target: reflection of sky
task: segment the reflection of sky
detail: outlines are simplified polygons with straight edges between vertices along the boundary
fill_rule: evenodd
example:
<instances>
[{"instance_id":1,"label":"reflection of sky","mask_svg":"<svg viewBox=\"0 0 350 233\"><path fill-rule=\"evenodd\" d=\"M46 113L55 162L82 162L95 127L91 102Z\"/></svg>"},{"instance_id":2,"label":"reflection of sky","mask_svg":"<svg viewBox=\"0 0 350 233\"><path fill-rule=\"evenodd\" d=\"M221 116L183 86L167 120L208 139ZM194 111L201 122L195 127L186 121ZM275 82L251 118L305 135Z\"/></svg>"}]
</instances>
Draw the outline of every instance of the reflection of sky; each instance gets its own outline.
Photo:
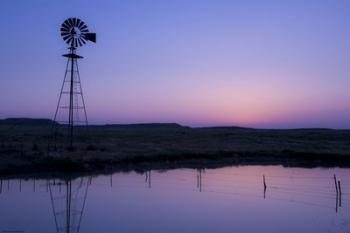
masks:
<instances>
[{"instance_id":1,"label":"reflection of sky","mask_svg":"<svg viewBox=\"0 0 350 233\"><path fill-rule=\"evenodd\" d=\"M0 44L0 117L52 117L63 75L65 62L60 55L66 52L66 47L59 35L59 26L66 17L78 16L85 20L91 30L97 32L98 44L86 46L79 50L85 58L80 65L90 121L96 123L176 122L188 125L226 125L233 124L258 127L350 127L350 98L348 89L350 85L350 28L349 1L341 0L337 1L315 0L278 1L272 0L225 1L194 0L188 1L47 1L43 0L27 1L2 0L0 11L0 25L4 35Z\"/></svg>"},{"instance_id":2,"label":"reflection of sky","mask_svg":"<svg viewBox=\"0 0 350 233\"><path fill-rule=\"evenodd\" d=\"M81 233L106 232L236 232L298 232L302 233L317 232L345 232L350 226L349 218L350 214L350 201L348 197L350 190L349 169L317 169L285 168L278 166L246 166L239 167L205 170L202 174L202 192L196 187L197 171L188 169L182 170L174 170L163 173L152 171L151 176L151 190L145 180L145 176L133 173L127 174L114 174L112 178L112 188L110 176L101 176L93 178L88 193L81 226ZM7 181L3 181L3 189L0 195L0 230L22 230L41 233L54 231L54 219L52 215L50 196L46 189L46 181L36 181L36 192L33 193L33 181L22 181L22 192L19 192L18 180L12 180L10 184L10 190L7 192ZM343 190L342 207L335 213L335 196L333 176L334 172L341 181ZM267 188L266 199L263 198L262 174L266 174ZM64 196L64 188L61 195L56 187L52 189L56 197ZM74 183L79 183L81 179L77 179Z\"/></svg>"}]
</instances>

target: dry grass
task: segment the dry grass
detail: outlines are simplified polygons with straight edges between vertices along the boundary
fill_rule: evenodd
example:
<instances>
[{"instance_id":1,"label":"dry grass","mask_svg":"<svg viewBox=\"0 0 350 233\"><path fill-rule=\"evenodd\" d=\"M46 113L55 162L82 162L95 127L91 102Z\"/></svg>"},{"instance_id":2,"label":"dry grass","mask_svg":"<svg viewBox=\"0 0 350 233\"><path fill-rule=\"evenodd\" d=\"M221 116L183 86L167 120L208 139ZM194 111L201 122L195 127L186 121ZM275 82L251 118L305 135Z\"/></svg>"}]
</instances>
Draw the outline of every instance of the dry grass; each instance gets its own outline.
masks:
<instances>
[{"instance_id":1,"label":"dry grass","mask_svg":"<svg viewBox=\"0 0 350 233\"><path fill-rule=\"evenodd\" d=\"M29 121L21 124L17 122L0 122L0 171L11 170L22 167L41 169L41 165L48 167L44 164L61 164L63 168L71 166L84 169L89 168L115 166L128 164L153 163L161 162L173 165L185 161L198 164L231 161L246 161L255 162L268 161L272 162L287 159L320 161L326 163L341 165L350 163L350 130L310 129L280 130L264 130L233 127L201 128L191 128L173 124L125 125L90 126L89 131L90 138L82 137L77 139L75 151L71 152L66 151L64 147L60 148L58 157L47 156L48 146L52 133L51 125L44 122ZM66 137L61 135L60 140Z\"/></svg>"}]
</instances>

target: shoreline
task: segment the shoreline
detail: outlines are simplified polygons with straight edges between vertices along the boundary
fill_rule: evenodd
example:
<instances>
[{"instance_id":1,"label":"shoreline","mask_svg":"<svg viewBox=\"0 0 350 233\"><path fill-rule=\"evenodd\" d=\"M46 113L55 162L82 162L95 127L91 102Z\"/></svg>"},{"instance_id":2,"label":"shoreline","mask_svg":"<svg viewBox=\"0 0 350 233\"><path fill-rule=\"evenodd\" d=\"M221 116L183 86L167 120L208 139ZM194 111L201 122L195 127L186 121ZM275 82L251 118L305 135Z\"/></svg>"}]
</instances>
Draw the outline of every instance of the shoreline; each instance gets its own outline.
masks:
<instances>
[{"instance_id":1,"label":"shoreline","mask_svg":"<svg viewBox=\"0 0 350 233\"><path fill-rule=\"evenodd\" d=\"M57 158L53 158L45 156L31 164L22 166L9 166L5 169L0 169L0 178L31 177L71 177L93 175L108 175L117 172L133 172L143 173L150 170L196 169L212 169L225 167L248 166L278 166L289 167L312 168L332 168L336 167L345 168L350 168L350 156L328 155L308 155L307 159L303 154L283 155L271 155L269 156L265 154L255 155L224 154L219 157L216 155L214 160L211 156L206 155L202 156L198 155L183 155L178 158L163 156L159 155L152 158L146 157L135 157L116 162L107 161L95 159L83 162L79 160L75 161L68 157Z\"/></svg>"}]
</instances>

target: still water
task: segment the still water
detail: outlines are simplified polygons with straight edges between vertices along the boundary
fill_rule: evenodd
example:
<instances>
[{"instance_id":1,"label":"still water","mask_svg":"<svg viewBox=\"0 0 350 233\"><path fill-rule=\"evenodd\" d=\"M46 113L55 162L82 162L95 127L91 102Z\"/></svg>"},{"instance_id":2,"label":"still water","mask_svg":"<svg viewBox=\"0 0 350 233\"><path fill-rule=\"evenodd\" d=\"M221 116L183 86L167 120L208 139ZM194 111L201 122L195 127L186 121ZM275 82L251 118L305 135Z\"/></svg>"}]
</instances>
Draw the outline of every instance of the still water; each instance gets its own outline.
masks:
<instances>
[{"instance_id":1,"label":"still water","mask_svg":"<svg viewBox=\"0 0 350 233\"><path fill-rule=\"evenodd\" d=\"M244 166L202 170L188 169L181 169L165 171L150 171L142 174L134 172L76 178L71 180L2 179L0 185L0 232L17 232L40 233L56 232L75 233L135 232L170 233L186 232L190 233L223 232L277 232L292 233L350 232L350 169L334 168L330 169L320 168L309 169L301 168L286 168L279 166ZM338 193L335 185L334 174L340 183Z\"/></svg>"}]
</instances>

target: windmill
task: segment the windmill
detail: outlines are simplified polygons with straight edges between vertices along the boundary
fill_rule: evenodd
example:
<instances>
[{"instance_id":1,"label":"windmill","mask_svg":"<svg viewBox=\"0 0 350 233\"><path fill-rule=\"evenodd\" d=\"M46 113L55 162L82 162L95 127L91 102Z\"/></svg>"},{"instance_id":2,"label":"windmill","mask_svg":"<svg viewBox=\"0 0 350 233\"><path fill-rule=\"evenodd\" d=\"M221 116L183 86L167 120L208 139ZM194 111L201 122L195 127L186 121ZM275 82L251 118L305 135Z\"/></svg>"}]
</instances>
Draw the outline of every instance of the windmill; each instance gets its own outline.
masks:
<instances>
[{"instance_id":1,"label":"windmill","mask_svg":"<svg viewBox=\"0 0 350 233\"><path fill-rule=\"evenodd\" d=\"M73 149L73 144L76 126L88 126L88 121L87 116L78 67L78 59L84 58L76 53L77 48L85 45L88 41L96 43L96 34L89 31L85 23L81 20L77 18L68 18L62 23L60 31L63 39L69 46L69 53L62 55L67 58L67 63L64 77L54 118L54 122L59 123L54 125L54 148L57 149L57 143L58 137L64 137L61 141L67 140L68 148ZM58 129L63 129L64 133L60 133Z\"/></svg>"}]
</instances>

